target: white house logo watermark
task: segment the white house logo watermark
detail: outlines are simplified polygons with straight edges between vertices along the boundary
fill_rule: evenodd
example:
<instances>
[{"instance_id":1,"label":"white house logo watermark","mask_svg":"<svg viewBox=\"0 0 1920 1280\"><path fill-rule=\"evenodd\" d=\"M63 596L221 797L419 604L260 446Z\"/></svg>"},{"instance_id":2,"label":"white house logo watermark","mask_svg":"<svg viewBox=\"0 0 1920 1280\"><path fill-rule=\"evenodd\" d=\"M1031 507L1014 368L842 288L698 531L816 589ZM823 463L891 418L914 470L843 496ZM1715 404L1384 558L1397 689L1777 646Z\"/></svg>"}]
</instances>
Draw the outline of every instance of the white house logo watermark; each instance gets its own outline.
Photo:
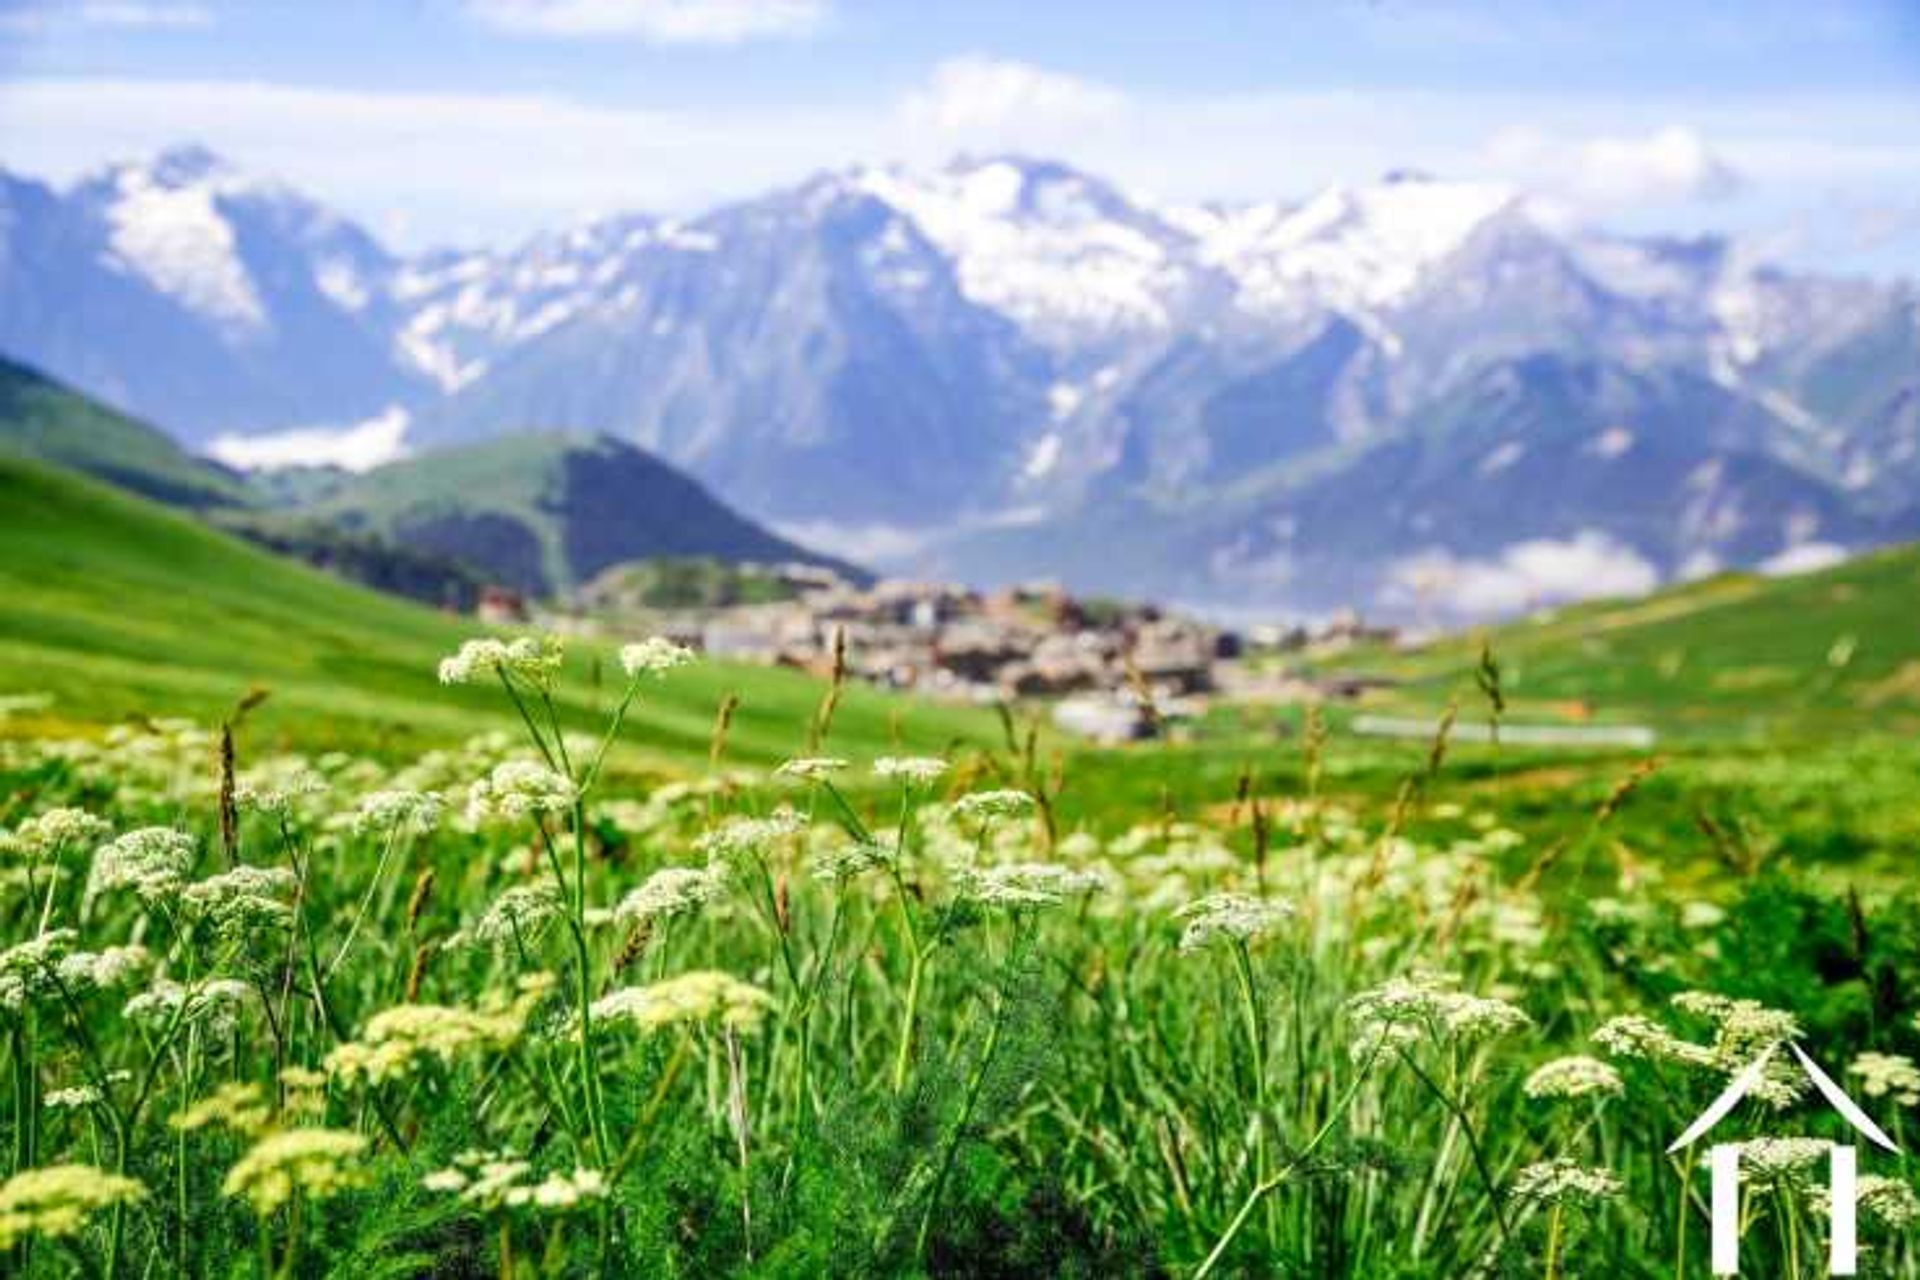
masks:
<instances>
[{"instance_id":1,"label":"white house logo watermark","mask_svg":"<svg viewBox=\"0 0 1920 1280\"><path fill-rule=\"evenodd\" d=\"M1740 1144L1723 1142L1710 1148L1711 1269L1718 1277L1738 1274L1740 1199ZM1828 1185L1829 1217L1829 1273L1834 1276L1854 1276L1857 1272L1857 1147L1837 1144L1831 1146ZM1822 1097L1858 1133L1883 1150L1898 1154L1894 1142L1797 1043L1785 1044ZM1742 1070L1721 1094L1668 1148L1669 1155L1690 1147L1730 1113L1760 1080L1781 1046L1772 1046Z\"/></svg>"}]
</instances>

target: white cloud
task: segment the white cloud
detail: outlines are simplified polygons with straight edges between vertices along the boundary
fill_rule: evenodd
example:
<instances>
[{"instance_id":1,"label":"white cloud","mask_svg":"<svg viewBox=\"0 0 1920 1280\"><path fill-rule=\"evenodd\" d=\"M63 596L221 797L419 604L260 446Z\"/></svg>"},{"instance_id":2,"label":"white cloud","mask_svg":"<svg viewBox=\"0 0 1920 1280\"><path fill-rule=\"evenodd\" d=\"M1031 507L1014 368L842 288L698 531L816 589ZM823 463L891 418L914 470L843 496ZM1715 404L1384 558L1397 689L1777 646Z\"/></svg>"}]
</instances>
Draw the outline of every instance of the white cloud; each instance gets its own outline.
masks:
<instances>
[{"instance_id":1,"label":"white cloud","mask_svg":"<svg viewBox=\"0 0 1920 1280\"><path fill-rule=\"evenodd\" d=\"M849 525L829 520L778 522L774 527L776 532L799 545L827 554L839 556L854 562L874 566L888 566L911 563L927 546L931 536L924 530L884 524Z\"/></svg>"},{"instance_id":2,"label":"white cloud","mask_svg":"<svg viewBox=\"0 0 1920 1280\"><path fill-rule=\"evenodd\" d=\"M206 7L196 4L150 3L139 0L91 0L78 6L76 16L80 22L91 26L133 28L203 28L213 25L213 14Z\"/></svg>"},{"instance_id":3,"label":"white cloud","mask_svg":"<svg viewBox=\"0 0 1920 1280\"><path fill-rule=\"evenodd\" d=\"M1027 130L1100 124L1112 120L1126 105L1126 97L1115 89L1093 81L1014 60L969 56L945 60L935 67L927 84L904 97L900 110L909 127L930 129L954 136L996 135L1011 129Z\"/></svg>"},{"instance_id":4,"label":"white cloud","mask_svg":"<svg viewBox=\"0 0 1920 1280\"><path fill-rule=\"evenodd\" d=\"M827 15L826 0L470 0L468 10L477 19L501 30L518 33L562 37L621 36L662 43L730 44L757 38L800 35L817 28Z\"/></svg>"},{"instance_id":5,"label":"white cloud","mask_svg":"<svg viewBox=\"0 0 1920 1280\"><path fill-rule=\"evenodd\" d=\"M1826 569L1845 561L1851 555L1845 547L1831 542L1812 541L1798 544L1782 551L1762 562L1757 568L1762 574L1775 577L1794 576Z\"/></svg>"},{"instance_id":6,"label":"white cloud","mask_svg":"<svg viewBox=\"0 0 1920 1280\"><path fill-rule=\"evenodd\" d=\"M206 452L216 460L237 469L270 471L298 466L333 465L358 473L406 455L404 437L411 417L403 407L395 406L360 423L342 427L311 426L258 435L222 435L211 442Z\"/></svg>"},{"instance_id":7,"label":"white cloud","mask_svg":"<svg viewBox=\"0 0 1920 1280\"><path fill-rule=\"evenodd\" d=\"M277 175L374 226L415 230L421 243L510 239L596 209L695 209L723 197L756 191L874 151L883 138L873 126L841 114L793 108L706 113L602 107L541 93L371 92L244 81L73 79L0 83L0 130L7 168L67 180L106 157L144 156L186 138L202 141L244 168Z\"/></svg>"},{"instance_id":8,"label":"white cloud","mask_svg":"<svg viewBox=\"0 0 1920 1280\"><path fill-rule=\"evenodd\" d=\"M1388 596L1395 602L1462 616L1507 614L1580 599L1641 595L1660 585L1660 571L1641 554L1600 531L1587 529L1566 540L1534 539L1508 545L1493 559L1460 558L1445 549L1430 549L1398 561L1389 571Z\"/></svg>"},{"instance_id":9,"label":"white cloud","mask_svg":"<svg viewBox=\"0 0 1920 1280\"><path fill-rule=\"evenodd\" d=\"M1670 125L1639 136L1606 136L1577 139L1558 137L1533 127L1506 128L1495 134L1486 147L1489 162L1525 186L1587 206L1610 207L1723 199L1736 194L1742 185L1741 174L1692 128Z\"/></svg>"},{"instance_id":10,"label":"white cloud","mask_svg":"<svg viewBox=\"0 0 1920 1280\"><path fill-rule=\"evenodd\" d=\"M50 3L27 3L16 6L0 6L0 31L31 37L48 35L58 20L96 28L175 30L205 28L214 24L212 11L202 4L156 2L152 0L84 0L80 3L62 6Z\"/></svg>"}]
</instances>

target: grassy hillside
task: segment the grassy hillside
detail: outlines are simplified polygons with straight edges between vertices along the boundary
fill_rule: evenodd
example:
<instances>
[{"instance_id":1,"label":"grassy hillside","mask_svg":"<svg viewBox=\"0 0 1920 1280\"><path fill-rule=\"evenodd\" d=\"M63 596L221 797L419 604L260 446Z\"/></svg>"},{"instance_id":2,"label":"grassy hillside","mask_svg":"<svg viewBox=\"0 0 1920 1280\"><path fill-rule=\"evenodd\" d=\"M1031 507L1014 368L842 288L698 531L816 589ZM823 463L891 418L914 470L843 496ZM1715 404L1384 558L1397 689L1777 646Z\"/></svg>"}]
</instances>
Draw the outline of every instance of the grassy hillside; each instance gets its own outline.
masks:
<instances>
[{"instance_id":1,"label":"grassy hillside","mask_svg":"<svg viewBox=\"0 0 1920 1280\"><path fill-rule=\"evenodd\" d=\"M1920 546L1873 553L1821 572L1782 578L1729 574L1631 601L1588 604L1492 630L1488 635L1518 716L1646 722L1672 735L1717 737L1829 736L1856 733L1911 734L1920 728ZM1349 664L1398 674L1409 682L1391 701L1433 708L1450 696L1475 697L1472 675L1481 637L1463 635L1411 654L1358 654Z\"/></svg>"},{"instance_id":2,"label":"grassy hillside","mask_svg":"<svg viewBox=\"0 0 1920 1280\"><path fill-rule=\"evenodd\" d=\"M256 744L281 740L313 746L341 743L406 750L500 727L498 700L487 690L442 689L433 675L436 660L474 630L470 623L378 595L265 553L186 517L55 468L0 455L0 589L6 601L6 625L0 629L0 693L50 692L56 717L100 722L133 715L182 714L214 721L256 682L273 691L250 723ZM790 672L702 664L660 688L627 738L665 763L703 758L716 705L730 691L742 699L731 736L739 758L766 762L792 753L821 692L819 683ZM975 735L988 723L978 715L850 690L835 722L833 748L852 756L888 750L893 719L910 746L935 749L954 737ZM575 660L566 713L584 730L598 723L587 712L586 653Z\"/></svg>"},{"instance_id":3,"label":"grassy hillside","mask_svg":"<svg viewBox=\"0 0 1920 1280\"><path fill-rule=\"evenodd\" d=\"M194 508L241 504L249 500L245 483L239 476L186 452L160 431L118 413L22 365L0 357L0 448L61 464L171 505Z\"/></svg>"},{"instance_id":4,"label":"grassy hillside","mask_svg":"<svg viewBox=\"0 0 1920 1280\"><path fill-rule=\"evenodd\" d=\"M647 558L701 556L730 561L834 563L782 539L729 508L692 479L643 451L607 437L537 434L508 437L395 462L358 476L338 475L327 486L309 481L304 510L344 527L372 531L403 545L456 558L482 569L498 581L539 596L568 591L613 565Z\"/></svg>"}]
</instances>

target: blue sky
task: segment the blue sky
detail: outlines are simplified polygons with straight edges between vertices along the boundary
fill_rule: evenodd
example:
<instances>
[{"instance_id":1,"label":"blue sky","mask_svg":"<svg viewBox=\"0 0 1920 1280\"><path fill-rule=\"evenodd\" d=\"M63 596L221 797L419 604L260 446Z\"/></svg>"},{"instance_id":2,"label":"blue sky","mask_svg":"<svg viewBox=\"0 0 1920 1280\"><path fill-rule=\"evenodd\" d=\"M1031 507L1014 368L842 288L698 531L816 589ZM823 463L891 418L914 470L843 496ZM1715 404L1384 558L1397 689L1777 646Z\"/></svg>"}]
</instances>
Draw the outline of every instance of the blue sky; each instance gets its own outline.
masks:
<instances>
[{"instance_id":1,"label":"blue sky","mask_svg":"<svg viewBox=\"0 0 1920 1280\"><path fill-rule=\"evenodd\" d=\"M1732 230L1786 260L1920 275L1920 4L1910 0L1654 3L1625 0L1134 2L786 0L0 0L0 165L63 181L104 162L191 138L312 191L402 247L506 240L615 208L687 212L827 168L874 160L932 165L955 153L1013 150L1064 158L1161 200L1289 198L1400 167L1509 182L1545 194L1579 217L1633 230Z\"/></svg>"}]
</instances>

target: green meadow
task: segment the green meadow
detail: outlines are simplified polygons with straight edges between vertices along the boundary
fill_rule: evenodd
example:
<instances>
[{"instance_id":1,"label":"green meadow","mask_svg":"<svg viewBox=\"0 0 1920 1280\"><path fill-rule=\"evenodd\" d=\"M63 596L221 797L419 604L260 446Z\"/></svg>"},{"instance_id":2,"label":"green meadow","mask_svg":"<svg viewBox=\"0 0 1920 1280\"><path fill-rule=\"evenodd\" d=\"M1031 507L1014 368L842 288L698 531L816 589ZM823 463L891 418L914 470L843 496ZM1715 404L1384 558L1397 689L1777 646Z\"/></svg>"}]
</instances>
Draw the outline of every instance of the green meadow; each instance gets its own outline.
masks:
<instances>
[{"instance_id":1,"label":"green meadow","mask_svg":"<svg viewBox=\"0 0 1920 1280\"><path fill-rule=\"evenodd\" d=\"M182 716L217 724L255 687L269 695L246 718L254 749L352 747L397 756L451 743L493 727L485 694L439 687L436 662L478 629L469 621L376 594L258 550L186 516L54 468L0 455L0 590L8 601L0 652L6 692L51 694L45 713L14 720L36 732L67 721L98 726L141 716ZM800 674L740 666L714 666L689 674L646 707L643 733L622 763L680 771L707 761L719 706L729 696L738 699L727 737L731 760L752 764L776 763L795 748L795 726L808 724L823 697L823 685ZM832 729L838 749L872 755L896 748L937 749L997 732L991 717L848 689L833 714ZM559 707L565 725L583 730L597 723L591 673L585 687L571 691ZM609 644L577 646L587 668L612 661Z\"/></svg>"},{"instance_id":2,"label":"green meadow","mask_svg":"<svg viewBox=\"0 0 1920 1280\"><path fill-rule=\"evenodd\" d=\"M1166 741L1095 750L1059 739L1039 708L955 709L604 637L551 651L481 646L443 684L437 666L477 629L286 563L185 516L39 463L0 460L0 783L1 1266L28 1276L615 1276L1705 1276L1707 1187L1696 1151L1669 1153L1672 1137L1768 1047L1804 1039L1897 1136L1920 1104L1920 950L1909 869L1920 831L1912 693L1914 555L1897 552L1796 579L1719 579L1632 604L1600 604L1407 652L1348 652L1317 668L1392 676L1384 692L1322 708L1221 706ZM1741 1244L1753 1274L1815 1275L1828 1239L1817 1170L1843 1128L1778 1071L1726 1124L1750 1173ZM1874 1275L1920 1275L1920 1201L1907 1160L1874 1158L1859 1182L1860 1240ZM1645 723L1660 735L1652 752L1465 741L1464 726ZM1356 731L1369 713L1432 721L1431 733L1390 741ZM237 715L236 756L223 762L217 725Z\"/></svg>"}]
</instances>

